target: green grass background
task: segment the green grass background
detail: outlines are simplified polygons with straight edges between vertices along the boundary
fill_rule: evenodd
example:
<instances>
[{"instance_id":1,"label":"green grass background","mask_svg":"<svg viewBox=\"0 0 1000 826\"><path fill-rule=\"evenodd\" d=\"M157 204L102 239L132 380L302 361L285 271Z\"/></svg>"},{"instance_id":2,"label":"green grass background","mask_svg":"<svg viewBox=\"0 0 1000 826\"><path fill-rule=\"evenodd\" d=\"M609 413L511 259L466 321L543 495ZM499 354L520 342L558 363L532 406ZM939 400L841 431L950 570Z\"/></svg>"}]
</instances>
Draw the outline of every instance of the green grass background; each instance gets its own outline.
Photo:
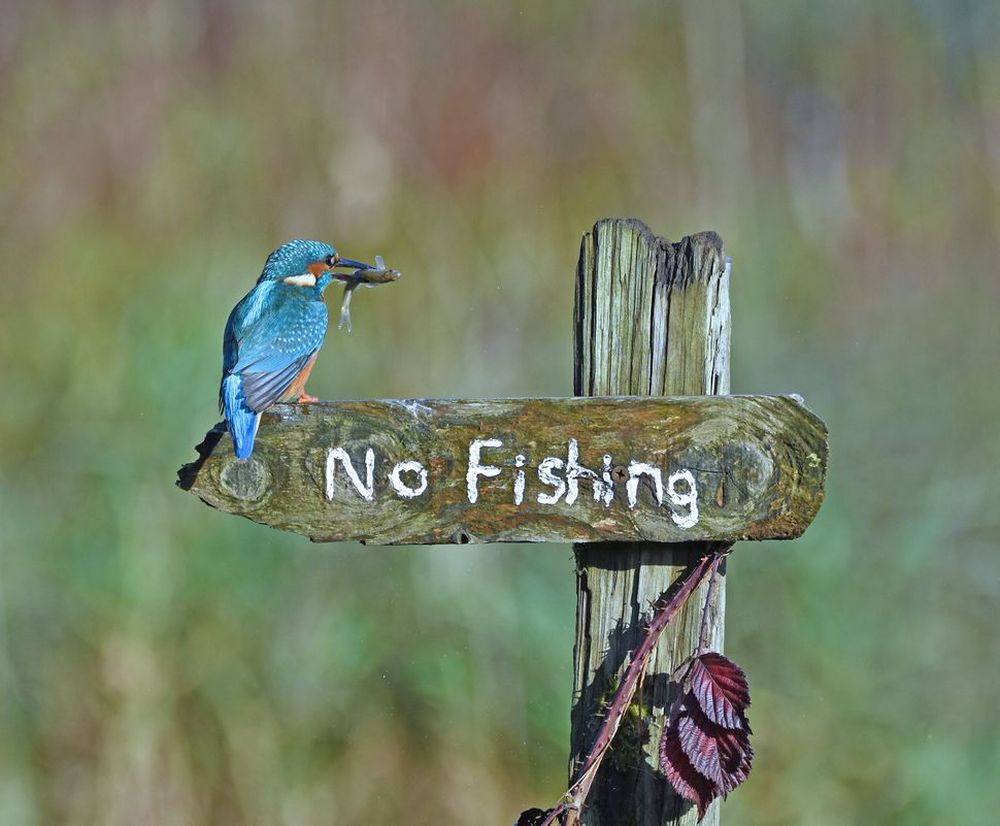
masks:
<instances>
[{"instance_id":1,"label":"green grass background","mask_svg":"<svg viewBox=\"0 0 1000 826\"><path fill-rule=\"evenodd\" d=\"M324 398L570 394L573 278L580 235L602 216L638 216L669 238L708 228L721 232L733 261L733 392L800 392L832 431L828 497L815 523L798 542L741 545L730 563L727 650L750 672L757 757L752 777L722 809L730 824L993 823L1000 806L1000 642L1000 472L1000 14L989 2L555 2L542 4L104 1L9 2L0 7L0 824L509 824L522 808L556 801L565 781L574 600L569 546L390 548L314 544L214 512L173 487L174 473L216 418L221 332L230 307L252 284L268 251L289 236L330 239L350 257L382 256L406 273L399 284L356 296L353 335L331 331L309 389Z\"/></svg>"}]
</instances>

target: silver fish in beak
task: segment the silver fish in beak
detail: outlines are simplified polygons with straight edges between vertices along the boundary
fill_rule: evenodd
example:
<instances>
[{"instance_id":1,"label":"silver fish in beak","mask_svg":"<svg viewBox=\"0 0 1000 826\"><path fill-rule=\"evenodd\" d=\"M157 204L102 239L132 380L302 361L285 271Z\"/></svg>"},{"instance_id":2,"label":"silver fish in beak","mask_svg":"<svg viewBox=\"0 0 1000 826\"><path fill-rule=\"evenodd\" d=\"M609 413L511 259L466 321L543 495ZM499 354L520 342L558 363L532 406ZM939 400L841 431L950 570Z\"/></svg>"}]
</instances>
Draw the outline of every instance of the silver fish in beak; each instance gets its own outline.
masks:
<instances>
[{"instance_id":1,"label":"silver fish in beak","mask_svg":"<svg viewBox=\"0 0 1000 826\"><path fill-rule=\"evenodd\" d=\"M382 284L394 282L401 277L401 273L397 270L386 267L382 256L376 256L374 267L363 264L349 274L338 275L338 280L345 281L345 286L340 315L338 329L346 328L349 333L352 328L350 314L350 306L354 290L359 286L374 287Z\"/></svg>"}]
</instances>

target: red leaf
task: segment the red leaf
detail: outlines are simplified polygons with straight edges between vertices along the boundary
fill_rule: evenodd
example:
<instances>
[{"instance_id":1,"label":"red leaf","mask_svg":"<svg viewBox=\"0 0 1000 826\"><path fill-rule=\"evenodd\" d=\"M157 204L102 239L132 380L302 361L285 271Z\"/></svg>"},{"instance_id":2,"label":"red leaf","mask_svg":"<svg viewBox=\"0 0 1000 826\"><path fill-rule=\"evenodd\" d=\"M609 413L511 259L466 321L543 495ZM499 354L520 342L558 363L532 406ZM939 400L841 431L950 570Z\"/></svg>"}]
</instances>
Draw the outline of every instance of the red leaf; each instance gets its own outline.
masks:
<instances>
[{"instance_id":1,"label":"red leaf","mask_svg":"<svg viewBox=\"0 0 1000 826\"><path fill-rule=\"evenodd\" d=\"M731 730L718 725L709 720L689 694L686 699L683 709L676 719L677 734L681 747L696 770L712 782L718 794L726 795L744 781L748 774L753 754L746 730Z\"/></svg>"},{"instance_id":2,"label":"red leaf","mask_svg":"<svg viewBox=\"0 0 1000 826\"><path fill-rule=\"evenodd\" d=\"M688 672L686 682L704 713L712 722L729 729L744 729L750 731L745 712L750 703L749 689L745 673L733 662L720 654L709 652L695 658Z\"/></svg>"},{"instance_id":3,"label":"red leaf","mask_svg":"<svg viewBox=\"0 0 1000 826\"><path fill-rule=\"evenodd\" d=\"M708 653L694 659L685 679L685 690L674 700L660 745L660 762L662 770L679 795L698 806L700 821L711 802L718 796L725 796L748 778L754 753L749 742L750 729L745 712L750 703L749 690L745 675L739 667L721 655Z\"/></svg>"},{"instance_id":4,"label":"red leaf","mask_svg":"<svg viewBox=\"0 0 1000 826\"><path fill-rule=\"evenodd\" d=\"M722 771L722 781L719 786L723 797L746 780L749 774L754 753L745 731L736 731L728 730L718 727L720 734L716 740Z\"/></svg>"},{"instance_id":5,"label":"red leaf","mask_svg":"<svg viewBox=\"0 0 1000 826\"><path fill-rule=\"evenodd\" d=\"M719 751L716 739L699 724L697 719L688 712L678 715L676 723L677 735L681 748L689 759L695 770L708 779L715 785L721 785L723 781L723 772L720 762Z\"/></svg>"},{"instance_id":6,"label":"red leaf","mask_svg":"<svg viewBox=\"0 0 1000 826\"><path fill-rule=\"evenodd\" d=\"M666 728L660 744L660 766L666 777L677 793L697 806L699 813L699 821L703 818L708 806L718 795L712 782L696 770L682 748L677 732L676 718Z\"/></svg>"}]
</instances>

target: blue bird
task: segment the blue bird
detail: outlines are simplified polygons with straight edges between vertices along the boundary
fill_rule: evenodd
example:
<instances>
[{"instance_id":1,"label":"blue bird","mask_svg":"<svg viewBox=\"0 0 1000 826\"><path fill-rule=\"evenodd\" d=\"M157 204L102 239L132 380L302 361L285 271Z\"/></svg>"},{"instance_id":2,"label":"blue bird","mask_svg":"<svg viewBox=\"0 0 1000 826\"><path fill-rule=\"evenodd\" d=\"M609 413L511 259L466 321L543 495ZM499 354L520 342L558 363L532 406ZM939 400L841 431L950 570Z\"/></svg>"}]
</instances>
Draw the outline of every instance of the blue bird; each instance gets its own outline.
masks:
<instances>
[{"instance_id":1,"label":"blue bird","mask_svg":"<svg viewBox=\"0 0 1000 826\"><path fill-rule=\"evenodd\" d=\"M224 414L237 456L241 461L251 455L262 411L277 401L317 402L317 398L305 393L305 385L325 336L328 323L328 312L323 297L324 289L334 280L344 281L350 290L362 280L361 272L377 269L371 265L341 257L332 246L318 241L292 240L277 248L269 255L256 285L233 309L226 324L223 345L223 368L219 394L220 411ZM355 273L337 273L335 268L351 268Z\"/></svg>"}]
</instances>

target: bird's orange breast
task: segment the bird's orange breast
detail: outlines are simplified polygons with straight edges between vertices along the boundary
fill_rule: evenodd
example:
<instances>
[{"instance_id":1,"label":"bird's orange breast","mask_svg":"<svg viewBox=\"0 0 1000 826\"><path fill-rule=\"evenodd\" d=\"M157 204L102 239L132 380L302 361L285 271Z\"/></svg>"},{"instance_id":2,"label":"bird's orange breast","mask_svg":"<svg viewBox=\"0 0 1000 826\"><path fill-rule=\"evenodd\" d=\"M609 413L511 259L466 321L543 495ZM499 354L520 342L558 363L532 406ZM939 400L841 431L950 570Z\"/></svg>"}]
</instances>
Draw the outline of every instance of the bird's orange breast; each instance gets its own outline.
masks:
<instances>
[{"instance_id":1,"label":"bird's orange breast","mask_svg":"<svg viewBox=\"0 0 1000 826\"><path fill-rule=\"evenodd\" d=\"M302 369L291 382L288 388L282 396L282 401L294 400L304 393L304 388L319 354L313 355Z\"/></svg>"}]
</instances>

